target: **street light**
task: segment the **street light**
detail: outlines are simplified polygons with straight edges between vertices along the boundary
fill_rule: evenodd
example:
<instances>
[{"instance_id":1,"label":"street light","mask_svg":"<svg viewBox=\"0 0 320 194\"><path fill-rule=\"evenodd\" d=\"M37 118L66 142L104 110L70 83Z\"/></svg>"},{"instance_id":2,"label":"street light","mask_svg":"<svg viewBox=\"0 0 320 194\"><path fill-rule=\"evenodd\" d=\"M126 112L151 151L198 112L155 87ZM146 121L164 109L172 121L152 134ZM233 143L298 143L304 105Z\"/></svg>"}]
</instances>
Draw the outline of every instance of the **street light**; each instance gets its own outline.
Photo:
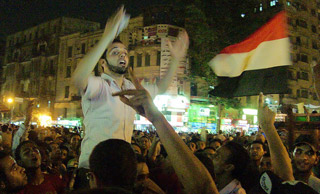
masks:
<instances>
[{"instance_id":1,"label":"street light","mask_svg":"<svg viewBox=\"0 0 320 194\"><path fill-rule=\"evenodd\" d=\"M12 104L11 109L10 119L10 123L11 123L13 116L13 110L14 108L13 103L13 99L12 98L8 98L7 101L9 104Z\"/></svg>"}]
</instances>

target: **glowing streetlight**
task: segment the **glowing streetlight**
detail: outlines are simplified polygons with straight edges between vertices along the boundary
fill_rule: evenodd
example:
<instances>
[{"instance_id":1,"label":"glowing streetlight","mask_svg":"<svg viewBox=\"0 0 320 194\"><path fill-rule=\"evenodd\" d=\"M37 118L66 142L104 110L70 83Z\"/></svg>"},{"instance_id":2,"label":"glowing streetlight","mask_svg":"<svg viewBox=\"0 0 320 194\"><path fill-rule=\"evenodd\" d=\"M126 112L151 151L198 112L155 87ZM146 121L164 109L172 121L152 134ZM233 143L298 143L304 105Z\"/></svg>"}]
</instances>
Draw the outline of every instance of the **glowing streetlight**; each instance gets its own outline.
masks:
<instances>
[{"instance_id":1,"label":"glowing streetlight","mask_svg":"<svg viewBox=\"0 0 320 194\"><path fill-rule=\"evenodd\" d=\"M12 103L13 101L13 99L12 98L8 98L7 101L8 103Z\"/></svg>"}]
</instances>

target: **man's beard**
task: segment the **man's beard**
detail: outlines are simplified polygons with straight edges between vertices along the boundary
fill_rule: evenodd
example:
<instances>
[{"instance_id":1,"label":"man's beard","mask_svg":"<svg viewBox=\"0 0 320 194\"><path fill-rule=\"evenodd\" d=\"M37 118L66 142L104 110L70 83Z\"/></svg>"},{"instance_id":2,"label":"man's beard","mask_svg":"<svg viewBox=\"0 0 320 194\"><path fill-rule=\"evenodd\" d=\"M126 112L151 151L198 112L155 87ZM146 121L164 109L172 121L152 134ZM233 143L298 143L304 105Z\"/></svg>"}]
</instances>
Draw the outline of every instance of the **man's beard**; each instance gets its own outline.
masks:
<instances>
[{"instance_id":1,"label":"man's beard","mask_svg":"<svg viewBox=\"0 0 320 194\"><path fill-rule=\"evenodd\" d=\"M107 61L107 65L110 71L115 72L113 73L121 74L121 75L126 73L128 69L128 65L127 67L122 67L110 65Z\"/></svg>"}]
</instances>

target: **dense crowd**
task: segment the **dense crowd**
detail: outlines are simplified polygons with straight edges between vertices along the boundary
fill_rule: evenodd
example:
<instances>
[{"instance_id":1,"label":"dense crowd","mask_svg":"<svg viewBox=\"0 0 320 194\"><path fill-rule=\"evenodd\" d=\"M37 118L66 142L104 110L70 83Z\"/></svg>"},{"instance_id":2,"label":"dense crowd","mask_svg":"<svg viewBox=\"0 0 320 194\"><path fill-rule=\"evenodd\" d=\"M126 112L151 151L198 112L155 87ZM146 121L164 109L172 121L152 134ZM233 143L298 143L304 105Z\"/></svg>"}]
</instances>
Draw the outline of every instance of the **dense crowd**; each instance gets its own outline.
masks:
<instances>
[{"instance_id":1,"label":"dense crowd","mask_svg":"<svg viewBox=\"0 0 320 194\"><path fill-rule=\"evenodd\" d=\"M94 149L90 157L90 171L85 174L86 180L82 180L77 167L81 148L81 139L79 128L49 127L38 127L24 124L18 126L11 124L1 124L0 174L1 193L95 193L189 193L187 184L201 184L193 179L197 177L196 173L192 179L187 180L181 180L181 171L192 171L198 164L187 164L190 169L176 169L175 165L176 161L170 157L166 149L170 148L159 138L156 130L139 131L134 129L131 144L121 140L111 139L99 143ZM204 128L202 133L178 133L180 140L188 149L204 166L220 193L259 193L262 187L259 181L264 172L268 172L273 184L281 180L286 180L288 175L279 171L279 164L276 160L281 154L278 147L276 153L272 153L272 148L269 141L275 141L265 133L259 132L244 136L241 132L225 135L220 130L218 134L208 134ZM316 192L320 193L319 164L319 154L312 136L302 135L296 139L293 150L285 149L285 153L291 158L293 180L287 181L299 180L313 188ZM301 191L297 183L290 183L295 190ZM286 139L282 137L282 144L284 148L288 148ZM274 136L280 140L279 131ZM309 192L306 187L302 187L302 191ZM179 158L189 160L196 160L193 158ZM208 193L200 190L196 193ZM179 151L179 146L172 145ZM93 179L96 180L93 187ZM89 190L90 187L97 190ZM178 144L180 142L170 142ZM32 114L30 110L28 114Z\"/></svg>"}]
</instances>

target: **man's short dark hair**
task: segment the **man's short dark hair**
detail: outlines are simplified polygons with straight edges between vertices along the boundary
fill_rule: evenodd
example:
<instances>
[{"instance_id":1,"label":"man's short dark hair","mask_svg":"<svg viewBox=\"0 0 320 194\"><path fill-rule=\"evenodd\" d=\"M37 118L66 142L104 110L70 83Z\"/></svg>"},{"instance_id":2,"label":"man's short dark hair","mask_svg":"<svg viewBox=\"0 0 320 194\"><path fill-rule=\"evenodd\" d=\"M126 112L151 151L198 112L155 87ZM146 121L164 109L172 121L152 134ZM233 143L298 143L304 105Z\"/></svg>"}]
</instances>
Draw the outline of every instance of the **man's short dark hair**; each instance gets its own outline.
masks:
<instances>
[{"instance_id":1,"label":"man's short dark hair","mask_svg":"<svg viewBox=\"0 0 320 194\"><path fill-rule=\"evenodd\" d=\"M94 173L100 183L104 186L110 186L121 187L132 191L136 179L137 171L137 162L135 154L129 143L123 140L115 139L110 139L99 143L93 150L90 156L89 161L90 170Z\"/></svg>"},{"instance_id":2,"label":"man's short dark hair","mask_svg":"<svg viewBox=\"0 0 320 194\"><path fill-rule=\"evenodd\" d=\"M265 144L261 141L257 140L253 141L250 145L251 148L251 145L256 144L261 144L264 151L267 149Z\"/></svg>"},{"instance_id":3,"label":"man's short dark hair","mask_svg":"<svg viewBox=\"0 0 320 194\"><path fill-rule=\"evenodd\" d=\"M19 161L20 159L21 161L20 153L22 146L26 145L27 144L32 144L34 145L39 149L37 144L32 141L28 140L26 141L24 141L20 143L16 149L15 154L15 160Z\"/></svg>"}]
</instances>

